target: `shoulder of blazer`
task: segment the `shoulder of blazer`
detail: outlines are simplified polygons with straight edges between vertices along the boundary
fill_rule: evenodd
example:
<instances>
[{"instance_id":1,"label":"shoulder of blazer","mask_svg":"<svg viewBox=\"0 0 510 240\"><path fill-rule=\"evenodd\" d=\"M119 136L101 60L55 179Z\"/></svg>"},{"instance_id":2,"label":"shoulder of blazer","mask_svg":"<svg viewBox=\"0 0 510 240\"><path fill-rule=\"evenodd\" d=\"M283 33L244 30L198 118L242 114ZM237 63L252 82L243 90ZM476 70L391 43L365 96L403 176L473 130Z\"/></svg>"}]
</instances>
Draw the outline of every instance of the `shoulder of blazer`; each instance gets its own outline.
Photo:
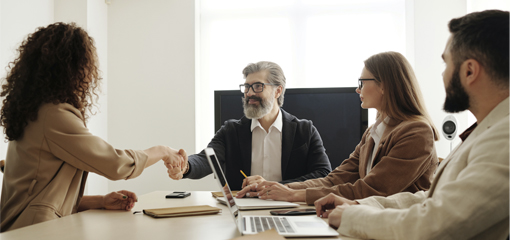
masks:
<instances>
[{"instance_id":1,"label":"shoulder of blazer","mask_svg":"<svg viewBox=\"0 0 510 240\"><path fill-rule=\"evenodd\" d=\"M282 116L283 122L294 122L300 125L304 124L308 124L313 125L312 121L307 119L300 119L293 115L287 112L281 108L280 109L282 113Z\"/></svg>"},{"instance_id":2,"label":"shoulder of blazer","mask_svg":"<svg viewBox=\"0 0 510 240\"><path fill-rule=\"evenodd\" d=\"M244 116L240 119L230 119L225 121L218 132L220 131L228 135L229 134L240 130L241 129L248 129L249 131L251 124L251 119L249 119Z\"/></svg>"},{"instance_id":3,"label":"shoulder of blazer","mask_svg":"<svg viewBox=\"0 0 510 240\"><path fill-rule=\"evenodd\" d=\"M431 133L433 137L433 131L431 126L424 120L419 119L415 120L409 120L399 121L396 125L388 126L384 134L383 138L388 137L391 135L400 134L410 133L415 132L423 132L425 128L426 129L430 129L430 133Z\"/></svg>"},{"instance_id":4,"label":"shoulder of blazer","mask_svg":"<svg viewBox=\"0 0 510 240\"><path fill-rule=\"evenodd\" d=\"M223 126L232 127L230 126L242 125L251 124L251 119L249 119L244 116L240 119L232 119L226 120L223 124Z\"/></svg>"},{"instance_id":5,"label":"shoulder of blazer","mask_svg":"<svg viewBox=\"0 0 510 240\"><path fill-rule=\"evenodd\" d=\"M83 120L84 118L80 111L76 108L70 104L66 103L60 103L56 104L52 103L45 103L40 106L39 110L38 115L42 117L43 116L48 117L48 113L53 116L53 113L62 112L69 112L73 114L77 117Z\"/></svg>"}]
</instances>

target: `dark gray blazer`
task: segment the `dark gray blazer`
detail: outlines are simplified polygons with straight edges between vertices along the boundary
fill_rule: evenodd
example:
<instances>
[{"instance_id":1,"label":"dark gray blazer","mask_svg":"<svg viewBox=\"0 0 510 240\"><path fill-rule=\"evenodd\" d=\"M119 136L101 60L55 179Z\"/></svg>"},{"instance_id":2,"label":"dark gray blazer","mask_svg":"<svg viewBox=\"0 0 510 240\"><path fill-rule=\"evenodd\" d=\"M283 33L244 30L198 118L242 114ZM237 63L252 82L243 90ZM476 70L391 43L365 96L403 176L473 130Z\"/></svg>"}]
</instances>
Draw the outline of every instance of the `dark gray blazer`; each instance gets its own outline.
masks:
<instances>
[{"instance_id":1,"label":"dark gray blazer","mask_svg":"<svg viewBox=\"0 0 510 240\"><path fill-rule=\"evenodd\" d=\"M310 179L326 177L331 170L331 166L320 136L317 130L313 125L312 121L299 119L281 109L283 125L282 134L282 151L281 164L283 184L292 182L303 181ZM248 175L251 175L252 133L250 129L251 125L251 120L244 117L238 120L227 120L208 145L209 148L213 148L221 165L227 179L232 190L240 190L244 177L240 172L241 170ZM193 155L188 158L190 170L183 178L198 179L213 173L206 158L204 151Z\"/></svg>"}]
</instances>

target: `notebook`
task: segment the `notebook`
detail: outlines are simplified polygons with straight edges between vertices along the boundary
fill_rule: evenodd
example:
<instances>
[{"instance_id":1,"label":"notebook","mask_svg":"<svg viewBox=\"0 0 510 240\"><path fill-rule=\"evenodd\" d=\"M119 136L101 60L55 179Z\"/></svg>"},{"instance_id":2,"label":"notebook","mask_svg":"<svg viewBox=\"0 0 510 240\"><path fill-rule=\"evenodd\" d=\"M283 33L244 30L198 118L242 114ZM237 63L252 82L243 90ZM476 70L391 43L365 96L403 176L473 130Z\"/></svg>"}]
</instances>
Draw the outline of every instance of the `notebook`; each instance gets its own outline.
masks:
<instances>
[{"instance_id":1,"label":"notebook","mask_svg":"<svg viewBox=\"0 0 510 240\"><path fill-rule=\"evenodd\" d=\"M215 214L221 212L221 209L207 205L200 205L198 206L192 206L176 207L166 208L148 209L144 209L143 212L145 214L151 216L155 218L169 217L188 216L198 215Z\"/></svg>"},{"instance_id":2,"label":"notebook","mask_svg":"<svg viewBox=\"0 0 510 240\"><path fill-rule=\"evenodd\" d=\"M220 197L224 197L222 192L211 192L213 197L217 198ZM232 193L235 197L236 195L239 191L232 191Z\"/></svg>"},{"instance_id":3,"label":"notebook","mask_svg":"<svg viewBox=\"0 0 510 240\"><path fill-rule=\"evenodd\" d=\"M274 229L281 235L287 237L314 237L337 236L340 234L330 227L325 221L318 217L314 216L258 216L252 215L240 216L238 203L240 199L234 198L215 154L213 148L206 148L205 152L209 163L223 194L228 200L226 205L229 210L240 233L244 235L250 235L265 231L269 229ZM276 202L274 201L261 200L261 201Z\"/></svg>"}]
</instances>

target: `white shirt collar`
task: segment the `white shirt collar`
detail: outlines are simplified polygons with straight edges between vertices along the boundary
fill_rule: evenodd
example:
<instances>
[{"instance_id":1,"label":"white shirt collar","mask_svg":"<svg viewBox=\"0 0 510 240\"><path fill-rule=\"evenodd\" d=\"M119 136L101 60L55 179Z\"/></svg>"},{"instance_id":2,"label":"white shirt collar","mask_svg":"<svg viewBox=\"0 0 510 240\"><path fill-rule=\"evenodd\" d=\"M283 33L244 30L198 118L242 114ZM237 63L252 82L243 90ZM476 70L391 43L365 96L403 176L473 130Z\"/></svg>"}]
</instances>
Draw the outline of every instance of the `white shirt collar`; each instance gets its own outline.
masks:
<instances>
[{"instance_id":1,"label":"white shirt collar","mask_svg":"<svg viewBox=\"0 0 510 240\"><path fill-rule=\"evenodd\" d=\"M376 137L379 139L381 138L383 134L387 124L389 123L390 119L390 118L388 115L383 121L381 117L379 117L376 121L376 122L370 130L370 133L372 137ZM381 126L379 125L382 123L383 123Z\"/></svg>"},{"instance_id":2,"label":"white shirt collar","mask_svg":"<svg viewBox=\"0 0 510 240\"><path fill-rule=\"evenodd\" d=\"M282 115L280 109L278 108L277 118L275 120L269 129L273 128L273 127L277 129L278 131L282 132L282 128L283 124ZM252 119L251 128L252 133L253 131L256 127L260 127L262 130L263 128L258 120L259 119Z\"/></svg>"}]
</instances>

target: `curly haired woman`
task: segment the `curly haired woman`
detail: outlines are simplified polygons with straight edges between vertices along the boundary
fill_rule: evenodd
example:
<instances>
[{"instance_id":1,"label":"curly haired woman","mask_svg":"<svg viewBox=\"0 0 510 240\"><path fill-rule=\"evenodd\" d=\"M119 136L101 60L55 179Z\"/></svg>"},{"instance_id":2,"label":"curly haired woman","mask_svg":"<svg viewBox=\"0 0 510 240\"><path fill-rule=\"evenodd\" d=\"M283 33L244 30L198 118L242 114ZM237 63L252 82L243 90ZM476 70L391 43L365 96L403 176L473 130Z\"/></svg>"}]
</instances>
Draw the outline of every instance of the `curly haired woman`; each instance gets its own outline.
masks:
<instances>
[{"instance_id":1,"label":"curly haired woman","mask_svg":"<svg viewBox=\"0 0 510 240\"><path fill-rule=\"evenodd\" d=\"M100 80L96 51L93 39L82 29L74 24L55 23L39 29L25 40L18 49L19 56L9 65L10 70L7 75L0 96L4 98L0 118L6 137L9 142L5 168L1 199L1 223L0 228L2 232L57 218L88 209L118 209L131 210L137 198L134 193L127 191L112 192L104 196L82 196L88 173L93 172L112 180L129 179L139 176L145 168L163 159L170 175L180 172L180 167L186 167L187 156L184 150L177 150L164 146L157 146L144 150L124 150L116 149L100 138L91 134L87 128L86 122L94 107Z\"/></svg>"}]
</instances>

